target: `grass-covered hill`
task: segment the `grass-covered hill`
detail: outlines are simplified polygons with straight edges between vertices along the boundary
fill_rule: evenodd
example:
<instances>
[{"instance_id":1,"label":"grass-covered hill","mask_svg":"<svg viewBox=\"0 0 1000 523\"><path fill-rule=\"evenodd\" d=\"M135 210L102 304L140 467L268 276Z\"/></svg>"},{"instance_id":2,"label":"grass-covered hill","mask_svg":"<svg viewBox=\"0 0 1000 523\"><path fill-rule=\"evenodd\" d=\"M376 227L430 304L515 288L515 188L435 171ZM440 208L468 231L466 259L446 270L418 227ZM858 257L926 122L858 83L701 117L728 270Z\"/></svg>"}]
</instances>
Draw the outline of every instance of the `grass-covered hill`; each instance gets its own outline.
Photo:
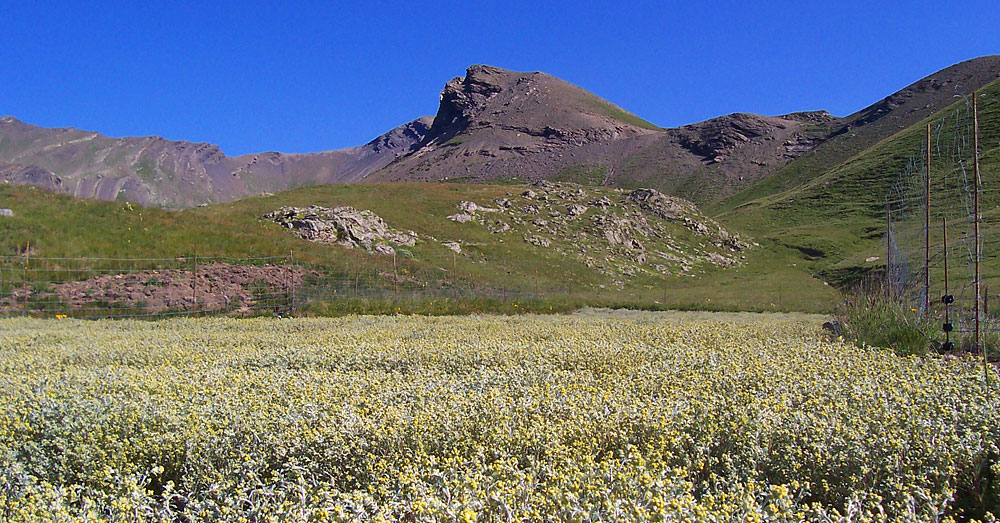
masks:
<instances>
[{"instance_id":1,"label":"grass-covered hill","mask_svg":"<svg viewBox=\"0 0 1000 523\"><path fill-rule=\"evenodd\" d=\"M537 295L580 303L709 308L824 311L830 308L837 293L803 269L793 250L782 247L752 245L756 238L731 235L687 202L657 193L581 186L567 183L527 185L397 184L315 186L235 202L174 211L107 202L79 200L29 187L0 184L0 207L13 209L14 217L0 218L0 255L15 256L28 252L32 257L154 258L198 255L240 257L294 255L297 261L347 281L361 274L391 275L394 256L305 240L294 231L261 217L286 206L303 210L314 205L330 209L345 206L373 212L393 229L415 233L413 246L395 246L397 267L393 277L409 284L474 289L499 295Z\"/></svg>"},{"instance_id":2,"label":"grass-covered hill","mask_svg":"<svg viewBox=\"0 0 1000 523\"><path fill-rule=\"evenodd\" d=\"M852 155L843 158L819 148L769 179L708 209L719 221L757 237L760 242L792 248L801 253L801 261L810 271L840 285L846 285L870 273L884 270L886 254L886 202L888 198L894 222L894 237L902 256L919 259L919 264L909 269L923 271L923 191L927 125L931 125L931 239L935 267L940 267L941 219L948 218L953 267L965 270L967 254L960 252L966 244L970 225L973 168L971 99L967 96L956 96L952 105L910 125ZM995 80L978 91L984 251L984 277L986 284L1000 276L1000 259L995 248L1000 234L1000 100L1000 80ZM811 165L823 153L831 163Z\"/></svg>"},{"instance_id":3,"label":"grass-covered hill","mask_svg":"<svg viewBox=\"0 0 1000 523\"><path fill-rule=\"evenodd\" d=\"M1000 259L992 254L1000 229L998 184L1000 180L1000 55L962 62L923 79L854 114L841 118L819 111L772 117L736 114L672 130L658 129L554 77L477 66L447 85L438 114L423 135L407 135L416 146L380 171L408 181L307 187L177 211L71 198L20 184L42 182L52 172L27 166L0 166L0 177L14 182L0 185L0 207L13 209L13 217L0 217L0 256L139 258L198 256L247 257L289 255L342 283L368 276L377 284L415 288L464 289L488 295L555 296L584 303L780 310L828 311L839 301L838 290L885 269L885 201L891 198L899 250L913 259L918 253L920 187L926 125L933 127L932 204L935 220L950 217L956 257L960 254L967 230L968 180L971 175L971 121L967 95L977 89L980 100L986 283L1000 283ZM315 219L345 206L370 213L407 240L391 248L349 249L350 241L319 243L302 237L331 239ZM688 202L640 188L651 187L702 202L704 212ZM548 112L532 110L535 98L550 101ZM282 224L262 217L277 210L284 216ZM717 203L710 203L748 184L747 188ZM935 225L931 241L941 243ZM415 179L453 183L414 183Z\"/></svg>"}]
</instances>

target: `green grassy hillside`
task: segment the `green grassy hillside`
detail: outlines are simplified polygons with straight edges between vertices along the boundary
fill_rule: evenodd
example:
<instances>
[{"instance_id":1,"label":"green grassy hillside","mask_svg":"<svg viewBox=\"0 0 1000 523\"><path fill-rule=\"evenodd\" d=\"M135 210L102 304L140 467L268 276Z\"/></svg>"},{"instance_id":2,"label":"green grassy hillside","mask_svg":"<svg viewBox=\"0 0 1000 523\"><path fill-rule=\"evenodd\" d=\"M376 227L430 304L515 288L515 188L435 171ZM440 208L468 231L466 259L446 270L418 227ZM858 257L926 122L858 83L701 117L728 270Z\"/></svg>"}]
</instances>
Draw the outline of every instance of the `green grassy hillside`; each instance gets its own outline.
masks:
<instances>
[{"instance_id":1,"label":"green grassy hillside","mask_svg":"<svg viewBox=\"0 0 1000 523\"><path fill-rule=\"evenodd\" d=\"M462 200L493 207L495 199L516 199L529 187L449 184L321 185L224 204L173 211L102 202L78 200L27 187L0 184L0 207L14 209L14 217L0 219L0 255L20 255L27 249L33 257L89 257L150 258L198 255L238 257L294 255L297 261L314 267L335 278L351 279L359 273L392 273L392 257L306 241L278 225L261 219L264 214L283 206L350 206L375 212L392 227L415 231L422 239L412 247L399 249L397 272L424 281L443 281L448 285L524 295L535 295L583 304L722 309L827 311L838 293L805 271L794 250L772 244L747 250L740 266L724 268L705 263L692 263L684 271L674 264L659 272L639 263L637 272L626 277L616 270L630 264L623 249L587 244L583 218L569 223L561 235L549 235L552 244L544 248L524 240L538 228L528 222L511 224L511 230L496 234L480 223L458 223L446 219ZM697 259L723 252L678 223L668 223L649 216L648 220L666 235L642 239L645 254L668 251ZM603 197L620 201L625 193L608 188L586 188L588 200ZM459 255L442 244L453 240L463 246ZM578 185L566 188L584 191Z\"/></svg>"},{"instance_id":2,"label":"green grassy hillside","mask_svg":"<svg viewBox=\"0 0 1000 523\"><path fill-rule=\"evenodd\" d=\"M834 165L824 166L820 158L805 158L796 162L775 176L723 202L711 210L713 215L728 226L750 233L769 245L783 245L801 252L802 262L813 272L843 285L870 271L884 269L886 198L890 199L899 234L909 232L911 237L899 238L900 249L913 256L919 249L922 269L923 236L912 233L923 228L922 196L926 125L932 125L932 245L939 251L941 216L950 218L952 243L961 241L969 226L968 213L972 172L971 116L968 100L960 99L952 106ZM985 277L1000 276L1000 259L990 254L990 240L1000 238L1000 215L996 208L1000 201L1000 81L995 81L979 92L980 147L981 153L983 230L987 245ZM878 261L865 262L875 256L881 257Z\"/></svg>"}]
</instances>

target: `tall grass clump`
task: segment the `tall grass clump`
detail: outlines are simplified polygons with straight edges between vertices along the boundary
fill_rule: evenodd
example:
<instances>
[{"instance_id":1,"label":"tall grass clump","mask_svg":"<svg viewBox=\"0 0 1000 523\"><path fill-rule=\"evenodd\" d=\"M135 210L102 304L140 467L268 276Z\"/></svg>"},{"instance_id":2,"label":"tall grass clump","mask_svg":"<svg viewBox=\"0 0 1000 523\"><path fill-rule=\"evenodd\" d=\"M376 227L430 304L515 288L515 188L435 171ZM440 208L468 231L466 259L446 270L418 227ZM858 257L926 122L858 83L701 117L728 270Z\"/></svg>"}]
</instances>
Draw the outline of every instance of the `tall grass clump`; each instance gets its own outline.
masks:
<instances>
[{"instance_id":1,"label":"tall grass clump","mask_svg":"<svg viewBox=\"0 0 1000 523\"><path fill-rule=\"evenodd\" d=\"M852 290L843 304L837 307L834 315L842 336L847 339L856 343L891 349L898 355L925 355L933 346L932 333L941 328L934 319L912 308L908 293L896 291L888 288L884 285L868 281Z\"/></svg>"}]
</instances>

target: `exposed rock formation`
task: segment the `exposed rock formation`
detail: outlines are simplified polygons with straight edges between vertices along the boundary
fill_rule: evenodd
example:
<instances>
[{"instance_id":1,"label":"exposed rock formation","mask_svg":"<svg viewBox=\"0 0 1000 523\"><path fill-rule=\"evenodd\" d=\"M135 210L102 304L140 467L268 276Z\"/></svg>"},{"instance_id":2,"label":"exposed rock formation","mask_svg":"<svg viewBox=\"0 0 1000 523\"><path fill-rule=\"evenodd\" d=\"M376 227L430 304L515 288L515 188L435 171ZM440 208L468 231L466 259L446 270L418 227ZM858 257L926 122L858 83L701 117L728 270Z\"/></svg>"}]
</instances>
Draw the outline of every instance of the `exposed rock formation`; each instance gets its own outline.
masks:
<instances>
[{"instance_id":1,"label":"exposed rock formation","mask_svg":"<svg viewBox=\"0 0 1000 523\"><path fill-rule=\"evenodd\" d=\"M369 211L346 206L337 207L333 209L317 206L311 206L307 208L283 207L265 215L264 219L273 221L292 230L300 237L315 242L339 245L351 248L361 248L367 251L383 254L395 254L394 246L413 246L417 240L417 234L411 231L399 231L388 226L380 217Z\"/></svg>"},{"instance_id":2,"label":"exposed rock formation","mask_svg":"<svg viewBox=\"0 0 1000 523\"><path fill-rule=\"evenodd\" d=\"M615 278L618 283L645 273L690 275L707 266L728 267L740 264L751 244L699 212L693 203L645 187L629 192L585 188L575 184L540 181L531 188L499 200L504 202L484 213L479 203L464 201L457 206L462 212L448 216L450 220L481 225L493 234L516 233L522 242L560 255L575 257L588 266Z\"/></svg>"},{"instance_id":3,"label":"exposed rock formation","mask_svg":"<svg viewBox=\"0 0 1000 523\"><path fill-rule=\"evenodd\" d=\"M4 183L9 183L32 186L55 192L59 192L62 187L62 180L51 172L36 166L27 166L15 164L13 165L0 165L0 180Z\"/></svg>"}]
</instances>

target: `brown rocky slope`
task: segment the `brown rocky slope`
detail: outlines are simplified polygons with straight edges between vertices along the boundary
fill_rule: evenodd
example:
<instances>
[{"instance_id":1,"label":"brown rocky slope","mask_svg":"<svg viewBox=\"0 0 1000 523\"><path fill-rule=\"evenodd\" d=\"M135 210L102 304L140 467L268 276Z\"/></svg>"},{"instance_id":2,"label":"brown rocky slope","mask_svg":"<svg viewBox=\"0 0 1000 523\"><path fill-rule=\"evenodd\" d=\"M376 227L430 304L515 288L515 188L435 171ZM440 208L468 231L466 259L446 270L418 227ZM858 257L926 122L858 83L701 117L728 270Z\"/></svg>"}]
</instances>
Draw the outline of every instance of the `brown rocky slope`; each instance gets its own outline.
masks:
<instances>
[{"instance_id":1,"label":"brown rocky slope","mask_svg":"<svg viewBox=\"0 0 1000 523\"><path fill-rule=\"evenodd\" d=\"M404 155L374 175L373 180L458 180L484 182L514 178L526 181L559 178L605 185L647 185L701 200L715 200L766 175L818 144L839 120L824 112L769 117L747 114L734 114L675 129L660 129L578 87L544 73L519 73L488 66L470 66L465 77L454 78L443 89L439 110L426 136L413 152Z\"/></svg>"},{"instance_id":2,"label":"brown rocky slope","mask_svg":"<svg viewBox=\"0 0 1000 523\"><path fill-rule=\"evenodd\" d=\"M362 146L339 150L307 154L286 154L271 152L233 157L226 156L216 145L168 140L158 137L111 138L98 133L70 128L49 129L30 125L8 116L0 118L0 181L37 186L83 198L127 201L140 204L174 208L229 201L260 193L275 192L306 185L357 181L385 165L420 141L430 124L430 117L424 117L398 127Z\"/></svg>"}]
</instances>

